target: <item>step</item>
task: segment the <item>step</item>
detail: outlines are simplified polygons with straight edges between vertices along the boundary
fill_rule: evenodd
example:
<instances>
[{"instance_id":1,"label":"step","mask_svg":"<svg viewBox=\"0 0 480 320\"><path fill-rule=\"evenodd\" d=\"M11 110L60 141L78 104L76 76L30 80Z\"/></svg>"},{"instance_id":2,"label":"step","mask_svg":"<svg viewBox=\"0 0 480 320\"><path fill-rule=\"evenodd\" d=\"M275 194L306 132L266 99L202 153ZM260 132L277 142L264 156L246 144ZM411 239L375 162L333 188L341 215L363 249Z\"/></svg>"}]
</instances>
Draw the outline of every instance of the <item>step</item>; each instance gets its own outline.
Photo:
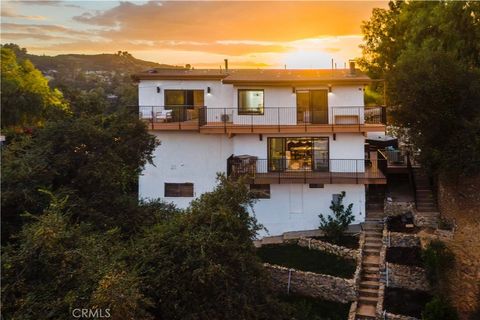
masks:
<instances>
[{"instance_id":1,"label":"step","mask_svg":"<svg viewBox=\"0 0 480 320\"><path fill-rule=\"evenodd\" d=\"M380 250L374 249L365 249L364 251L363 249L363 254L367 256L379 256L380 254Z\"/></svg>"},{"instance_id":2,"label":"step","mask_svg":"<svg viewBox=\"0 0 480 320\"><path fill-rule=\"evenodd\" d=\"M374 274L365 274L367 275L362 275L361 278L362 281L380 281L380 277L377 273L376 275Z\"/></svg>"},{"instance_id":3,"label":"step","mask_svg":"<svg viewBox=\"0 0 480 320\"><path fill-rule=\"evenodd\" d=\"M376 319L376 307L371 305L365 304L360 304L357 308L355 320L367 320Z\"/></svg>"},{"instance_id":4,"label":"step","mask_svg":"<svg viewBox=\"0 0 480 320\"><path fill-rule=\"evenodd\" d=\"M378 290L379 286L380 286L380 282L376 281L360 281L359 287L363 289L363 288L370 289L374 289Z\"/></svg>"},{"instance_id":5,"label":"step","mask_svg":"<svg viewBox=\"0 0 480 320\"><path fill-rule=\"evenodd\" d=\"M361 296L378 297L378 291L377 289L361 288L363 289L359 289L359 295Z\"/></svg>"},{"instance_id":6,"label":"step","mask_svg":"<svg viewBox=\"0 0 480 320\"><path fill-rule=\"evenodd\" d=\"M364 297L360 296L358 299L358 300L360 303L369 305L376 306L378 302L378 297Z\"/></svg>"},{"instance_id":7,"label":"step","mask_svg":"<svg viewBox=\"0 0 480 320\"><path fill-rule=\"evenodd\" d=\"M366 249L378 250L379 251L382 245L382 242L380 241L374 241L376 242L369 241L367 242L366 240L364 247Z\"/></svg>"},{"instance_id":8,"label":"step","mask_svg":"<svg viewBox=\"0 0 480 320\"><path fill-rule=\"evenodd\" d=\"M378 267L380 262L379 256L375 255L367 255L363 257L362 262L362 266L367 267Z\"/></svg>"},{"instance_id":9,"label":"step","mask_svg":"<svg viewBox=\"0 0 480 320\"><path fill-rule=\"evenodd\" d=\"M377 267L365 267L361 270L365 273L376 273L378 274L380 269Z\"/></svg>"}]
</instances>

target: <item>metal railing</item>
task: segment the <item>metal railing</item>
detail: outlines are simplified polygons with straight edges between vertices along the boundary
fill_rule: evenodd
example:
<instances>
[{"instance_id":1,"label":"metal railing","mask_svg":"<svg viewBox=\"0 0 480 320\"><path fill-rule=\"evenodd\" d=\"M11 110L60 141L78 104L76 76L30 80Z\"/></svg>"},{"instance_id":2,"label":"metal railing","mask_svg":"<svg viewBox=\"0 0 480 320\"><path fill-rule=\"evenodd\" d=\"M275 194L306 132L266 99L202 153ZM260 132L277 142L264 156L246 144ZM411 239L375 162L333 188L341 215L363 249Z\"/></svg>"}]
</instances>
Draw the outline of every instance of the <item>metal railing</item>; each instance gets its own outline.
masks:
<instances>
[{"instance_id":1,"label":"metal railing","mask_svg":"<svg viewBox=\"0 0 480 320\"><path fill-rule=\"evenodd\" d=\"M282 158L272 159L259 159L255 157L245 156L237 157L233 155L227 159L227 174L234 178L245 176L254 180L268 180L281 182L284 181L296 181L306 183L310 181L324 181L324 183L330 183L340 180L358 184L361 179L386 179L383 168L386 167L385 159L366 160L364 159L291 159Z\"/></svg>"},{"instance_id":2,"label":"metal railing","mask_svg":"<svg viewBox=\"0 0 480 320\"><path fill-rule=\"evenodd\" d=\"M234 107L162 106L138 106L140 120L141 119L151 123L152 127L156 123L161 123L178 124L181 129L182 122L193 121L200 126L219 127L225 127L233 125L240 127L269 126L277 126L280 131L280 126L305 126L305 128L314 125L348 125L379 124L384 123L383 119L385 108L381 107L348 106L336 107L331 107L327 110L314 110L312 109L300 110L296 107L269 107L259 108L250 112L242 111Z\"/></svg>"}]
</instances>

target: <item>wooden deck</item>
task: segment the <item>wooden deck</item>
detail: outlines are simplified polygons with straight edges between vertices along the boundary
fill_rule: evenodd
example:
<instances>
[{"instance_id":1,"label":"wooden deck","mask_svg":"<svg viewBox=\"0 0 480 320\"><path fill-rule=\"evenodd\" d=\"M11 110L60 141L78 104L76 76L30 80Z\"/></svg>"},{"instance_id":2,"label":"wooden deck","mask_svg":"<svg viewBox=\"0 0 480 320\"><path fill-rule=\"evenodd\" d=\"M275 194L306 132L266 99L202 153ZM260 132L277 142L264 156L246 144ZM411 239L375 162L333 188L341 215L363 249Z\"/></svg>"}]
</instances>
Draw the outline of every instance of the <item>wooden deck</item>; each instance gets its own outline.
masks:
<instances>
[{"instance_id":1,"label":"wooden deck","mask_svg":"<svg viewBox=\"0 0 480 320\"><path fill-rule=\"evenodd\" d=\"M386 184L387 180L384 174L377 168L373 167L369 167L363 172L354 173L346 172L327 172L305 171L293 171L271 172L260 173L256 172L248 176L251 183L260 184L290 184L294 183L307 184Z\"/></svg>"},{"instance_id":2,"label":"wooden deck","mask_svg":"<svg viewBox=\"0 0 480 320\"><path fill-rule=\"evenodd\" d=\"M292 134L297 133L359 133L385 131L385 125L381 124L330 124L306 124L300 123L296 125L248 125L228 123L208 123L200 127L198 120L189 120L181 122L146 122L150 130L159 131L199 131L200 133L211 134L244 134L253 133L257 134L282 133Z\"/></svg>"}]
</instances>

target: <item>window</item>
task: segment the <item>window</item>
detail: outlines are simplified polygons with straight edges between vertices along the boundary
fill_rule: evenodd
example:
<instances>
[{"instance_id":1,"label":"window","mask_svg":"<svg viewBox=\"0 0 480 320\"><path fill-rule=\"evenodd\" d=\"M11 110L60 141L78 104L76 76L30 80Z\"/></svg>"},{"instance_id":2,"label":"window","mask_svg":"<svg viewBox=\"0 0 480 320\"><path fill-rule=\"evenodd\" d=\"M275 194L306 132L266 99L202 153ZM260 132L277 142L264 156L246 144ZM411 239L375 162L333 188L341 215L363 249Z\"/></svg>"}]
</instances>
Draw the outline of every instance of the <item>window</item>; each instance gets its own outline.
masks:
<instances>
[{"instance_id":1,"label":"window","mask_svg":"<svg viewBox=\"0 0 480 320\"><path fill-rule=\"evenodd\" d=\"M264 115L264 90L240 89L238 91L238 115Z\"/></svg>"},{"instance_id":2,"label":"window","mask_svg":"<svg viewBox=\"0 0 480 320\"><path fill-rule=\"evenodd\" d=\"M164 104L166 110L172 110L172 121L176 122L181 121L179 122L191 120L198 119L199 113L199 109L204 106L204 90L172 90L168 89L164 91Z\"/></svg>"},{"instance_id":3,"label":"window","mask_svg":"<svg viewBox=\"0 0 480 320\"><path fill-rule=\"evenodd\" d=\"M324 188L324 184L309 184L309 188Z\"/></svg>"},{"instance_id":4,"label":"window","mask_svg":"<svg viewBox=\"0 0 480 320\"><path fill-rule=\"evenodd\" d=\"M268 143L268 166L269 171L293 171L297 170L304 171L328 171L329 167L329 149L328 138L320 137L292 137L290 138L269 138Z\"/></svg>"},{"instance_id":5,"label":"window","mask_svg":"<svg viewBox=\"0 0 480 320\"><path fill-rule=\"evenodd\" d=\"M193 187L193 183L165 183L165 187L164 196L167 197L193 197L194 195Z\"/></svg>"},{"instance_id":6,"label":"window","mask_svg":"<svg viewBox=\"0 0 480 320\"><path fill-rule=\"evenodd\" d=\"M254 197L258 199L270 199L270 185L268 184L250 184L250 191L254 193Z\"/></svg>"}]
</instances>

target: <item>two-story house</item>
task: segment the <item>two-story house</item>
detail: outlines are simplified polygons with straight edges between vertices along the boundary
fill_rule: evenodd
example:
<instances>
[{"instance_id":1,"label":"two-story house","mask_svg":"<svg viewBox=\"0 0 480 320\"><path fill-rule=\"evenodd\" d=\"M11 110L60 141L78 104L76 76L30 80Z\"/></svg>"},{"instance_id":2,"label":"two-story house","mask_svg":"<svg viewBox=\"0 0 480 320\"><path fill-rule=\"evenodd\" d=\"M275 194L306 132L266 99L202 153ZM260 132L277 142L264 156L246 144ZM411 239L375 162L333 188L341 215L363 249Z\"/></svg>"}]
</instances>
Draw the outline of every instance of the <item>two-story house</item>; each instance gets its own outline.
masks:
<instances>
[{"instance_id":1,"label":"two-story house","mask_svg":"<svg viewBox=\"0 0 480 320\"><path fill-rule=\"evenodd\" d=\"M254 207L256 218L268 229L270 236L288 231L316 229L319 224L319 213L329 214L331 201L337 198L342 191L346 192L345 204L353 203L356 224L365 220L366 186L370 184L386 184L386 178L383 172L383 159L365 149L365 138L368 132L380 132L385 130L382 108L364 108L364 87L372 81L351 64L350 69L334 70L247 69L229 70L227 64L224 70L153 70L132 75L138 83L139 97L139 116L148 123L150 130L162 142L155 151L154 165L147 165L139 181L139 197L144 198L161 198L185 208L191 200L216 186L216 172L223 172L234 178L246 174L251 189L257 191L259 198Z\"/></svg>"}]
</instances>

